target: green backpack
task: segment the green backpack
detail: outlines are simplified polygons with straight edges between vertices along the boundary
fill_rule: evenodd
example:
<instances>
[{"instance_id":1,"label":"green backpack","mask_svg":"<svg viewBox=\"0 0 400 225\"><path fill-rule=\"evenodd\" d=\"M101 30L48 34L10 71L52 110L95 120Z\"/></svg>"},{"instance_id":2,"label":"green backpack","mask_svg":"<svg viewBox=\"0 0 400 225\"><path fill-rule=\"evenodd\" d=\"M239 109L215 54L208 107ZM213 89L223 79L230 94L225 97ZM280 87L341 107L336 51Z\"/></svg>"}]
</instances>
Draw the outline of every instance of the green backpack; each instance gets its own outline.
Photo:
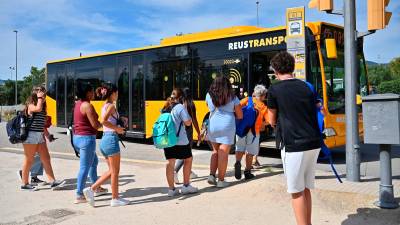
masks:
<instances>
[{"instance_id":1,"label":"green backpack","mask_svg":"<svg viewBox=\"0 0 400 225\"><path fill-rule=\"evenodd\" d=\"M176 145L178 141L179 135L182 125L183 122L181 122L178 130L176 133L175 125L172 116L172 115L170 111L168 112L164 112L160 115L155 123L154 122L153 129L153 142L156 148L161 149L172 147Z\"/></svg>"}]
</instances>

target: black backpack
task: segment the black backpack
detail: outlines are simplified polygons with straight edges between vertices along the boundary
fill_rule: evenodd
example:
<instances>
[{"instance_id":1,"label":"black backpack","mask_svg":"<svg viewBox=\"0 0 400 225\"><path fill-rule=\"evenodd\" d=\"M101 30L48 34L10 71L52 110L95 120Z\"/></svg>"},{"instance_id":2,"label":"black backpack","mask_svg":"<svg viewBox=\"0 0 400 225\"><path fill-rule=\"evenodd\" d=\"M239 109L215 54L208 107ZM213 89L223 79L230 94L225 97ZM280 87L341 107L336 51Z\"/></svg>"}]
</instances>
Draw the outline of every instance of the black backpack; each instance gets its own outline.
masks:
<instances>
[{"instance_id":1,"label":"black backpack","mask_svg":"<svg viewBox=\"0 0 400 225\"><path fill-rule=\"evenodd\" d=\"M23 111L19 111L16 116L7 123L6 127L8 138L9 136L9 141L13 144L21 143L25 141L26 140L28 136L28 132L30 124L29 120L25 113Z\"/></svg>"}]
</instances>

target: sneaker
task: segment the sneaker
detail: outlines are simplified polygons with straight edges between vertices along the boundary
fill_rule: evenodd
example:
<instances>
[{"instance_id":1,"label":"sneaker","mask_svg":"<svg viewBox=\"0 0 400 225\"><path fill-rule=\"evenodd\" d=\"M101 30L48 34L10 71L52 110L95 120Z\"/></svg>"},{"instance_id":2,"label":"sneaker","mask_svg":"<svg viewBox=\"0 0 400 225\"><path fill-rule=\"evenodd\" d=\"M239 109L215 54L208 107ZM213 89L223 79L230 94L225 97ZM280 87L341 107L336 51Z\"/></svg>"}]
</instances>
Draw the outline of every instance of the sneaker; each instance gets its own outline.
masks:
<instances>
[{"instance_id":1,"label":"sneaker","mask_svg":"<svg viewBox=\"0 0 400 225\"><path fill-rule=\"evenodd\" d=\"M110 201L110 205L111 207L115 207L129 205L130 203L130 201L122 198L116 198L118 199L113 199Z\"/></svg>"},{"instance_id":2,"label":"sneaker","mask_svg":"<svg viewBox=\"0 0 400 225\"><path fill-rule=\"evenodd\" d=\"M84 189L83 192L83 193L85 197L89 202L89 203L93 208L95 205L94 194L93 190L89 187L88 187Z\"/></svg>"},{"instance_id":3,"label":"sneaker","mask_svg":"<svg viewBox=\"0 0 400 225\"><path fill-rule=\"evenodd\" d=\"M31 184L36 186L38 185L42 186L46 184L46 182L42 180L40 180L36 175L35 177L31 177Z\"/></svg>"},{"instance_id":4,"label":"sneaker","mask_svg":"<svg viewBox=\"0 0 400 225\"><path fill-rule=\"evenodd\" d=\"M212 185L217 185L216 179L215 175L210 174L208 177L208 178L207 182Z\"/></svg>"},{"instance_id":5,"label":"sneaker","mask_svg":"<svg viewBox=\"0 0 400 225\"><path fill-rule=\"evenodd\" d=\"M54 190L58 190L57 189L62 187L66 182L65 180L59 181L60 180L56 180L50 183L50 187Z\"/></svg>"},{"instance_id":6,"label":"sneaker","mask_svg":"<svg viewBox=\"0 0 400 225\"><path fill-rule=\"evenodd\" d=\"M191 194L196 193L198 192L198 188L196 187L194 187L189 184L190 185L185 186L185 185L182 186L181 191L182 194Z\"/></svg>"},{"instance_id":7,"label":"sneaker","mask_svg":"<svg viewBox=\"0 0 400 225\"><path fill-rule=\"evenodd\" d=\"M100 187L94 192L94 197L98 197L104 195L108 193L108 189Z\"/></svg>"},{"instance_id":8,"label":"sneaker","mask_svg":"<svg viewBox=\"0 0 400 225\"><path fill-rule=\"evenodd\" d=\"M74 204L88 203L87 202L87 201L85 197L84 196L80 196L76 198L74 202Z\"/></svg>"},{"instance_id":9,"label":"sneaker","mask_svg":"<svg viewBox=\"0 0 400 225\"><path fill-rule=\"evenodd\" d=\"M192 171L190 175L191 180L192 179L194 179L198 178L198 175Z\"/></svg>"},{"instance_id":10,"label":"sneaker","mask_svg":"<svg viewBox=\"0 0 400 225\"><path fill-rule=\"evenodd\" d=\"M22 170L18 170L17 173L18 178L22 183Z\"/></svg>"},{"instance_id":11,"label":"sneaker","mask_svg":"<svg viewBox=\"0 0 400 225\"><path fill-rule=\"evenodd\" d=\"M27 185L22 185L20 188L21 190L26 191L37 191L37 187L34 186L30 184L25 184Z\"/></svg>"},{"instance_id":12,"label":"sneaker","mask_svg":"<svg viewBox=\"0 0 400 225\"><path fill-rule=\"evenodd\" d=\"M178 177L178 175L175 171L174 173L174 182L175 184L179 184L180 183Z\"/></svg>"},{"instance_id":13,"label":"sneaker","mask_svg":"<svg viewBox=\"0 0 400 225\"><path fill-rule=\"evenodd\" d=\"M235 177L238 181L239 180L242 178L241 169L241 165L240 161L236 161L235 165L234 163L234 169Z\"/></svg>"},{"instance_id":14,"label":"sneaker","mask_svg":"<svg viewBox=\"0 0 400 225\"><path fill-rule=\"evenodd\" d=\"M225 181L218 181L217 186L219 188L224 188L229 186L229 183Z\"/></svg>"},{"instance_id":15,"label":"sneaker","mask_svg":"<svg viewBox=\"0 0 400 225\"><path fill-rule=\"evenodd\" d=\"M245 180L249 180L254 178L255 177L254 173L253 175L249 169L248 171L244 171Z\"/></svg>"},{"instance_id":16,"label":"sneaker","mask_svg":"<svg viewBox=\"0 0 400 225\"><path fill-rule=\"evenodd\" d=\"M179 190L176 188L172 190L170 188L168 191L168 197L173 197L178 195L179 194Z\"/></svg>"}]
</instances>

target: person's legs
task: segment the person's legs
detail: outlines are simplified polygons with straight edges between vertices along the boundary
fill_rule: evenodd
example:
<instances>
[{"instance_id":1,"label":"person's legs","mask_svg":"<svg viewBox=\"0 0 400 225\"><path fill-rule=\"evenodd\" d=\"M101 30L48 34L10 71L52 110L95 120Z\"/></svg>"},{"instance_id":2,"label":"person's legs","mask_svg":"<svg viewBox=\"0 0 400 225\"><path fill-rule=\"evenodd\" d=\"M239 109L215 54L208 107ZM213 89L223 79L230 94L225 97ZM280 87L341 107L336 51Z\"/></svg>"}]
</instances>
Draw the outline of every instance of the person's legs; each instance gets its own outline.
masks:
<instances>
[{"instance_id":1,"label":"person's legs","mask_svg":"<svg viewBox=\"0 0 400 225\"><path fill-rule=\"evenodd\" d=\"M119 192L118 188L119 182L118 182L120 167L120 154L116 154L114 155L109 157L110 166L111 174L111 185L112 195L112 199L117 199L119 196Z\"/></svg>"},{"instance_id":2,"label":"person's legs","mask_svg":"<svg viewBox=\"0 0 400 225\"><path fill-rule=\"evenodd\" d=\"M173 159L169 159L167 160L166 169L166 176L168 184L170 190L174 190L175 189L174 180L174 168L176 159L174 157Z\"/></svg>"},{"instance_id":3,"label":"person's legs","mask_svg":"<svg viewBox=\"0 0 400 225\"><path fill-rule=\"evenodd\" d=\"M95 139L90 136L84 136L76 137L75 135L74 140L74 145L79 149L80 155L80 166L79 171L77 177L77 196L83 196L83 190L85 186L87 178L90 168L93 164L95 157L96 153L95 152Z\"/></svg>"},{"instance_id":4,"label":"person's legs","mask_svg":"<svg viewBox=\"0 0 400 225\"><path fill-rule=\"evenodd\" d=\"M175 172L178 173L184 164L184 160L182 159L177 159L175 165Z\"/></svg>"},{"instance_id":5,"label":"person's legs","mask_svg":"<svg viewBox=\"0 0 400 225\"><path fill-rule=\"evenodd\" d=\"M91 186L91 188L94 192L95 191L104 183L109 179L111 178L111 161L110 157L106 157L106 159L108 166L108 171L107 171L101 175L101 177L96 180ZM97 175L96 176L97 178Z\"/></svg>"},{"instance_id":6,"label":"person's legs","mask_svg":"<svg viewBox=\"0 0 400 225\"><path fill-rule=\"evenodd\" d=\"M186 185L190 184L190 177L192 166L193 157L189 157L191 158L187 158L181 161L184 161L183 172L184 181L184 185Z\"/></svg>"},{"instance_id":7,"label":"person's legs","mask_svg":"<svg viewBox=\"0 0 400 225\"><path fill-rule=\"evenodd\" d=\"M218 153L218 175L219 181L224 181L225 176L227 168L228 162L228 157L231 145L222 144L219 146Z\"/></svg>"},{"instance_id":8,"label":"person's legs","mask_svg":"<svg viewBox=\"0 0 400 225\"><path fill-rule=\"evenodd\" d=\"M307 217L306 216L307 220L307 225L311 225L312 224L311 219L312 221L312 199L310 189L306 188L305 189L304 193L306 201Z\"/></svg>"},{"instance_id":9,"label":"person's legs","mask_svg":"<svg viewBox=\"0 0 400 225\"><path fill-rule=\"evenodd\" d=\"M38 150L39 156L40 154L40 159L42 163L47 176L49 181L52 182L56 181L55 180L55 178L51 163L50 155L47 146L46 142L39 144Z\"/></svg>"},{"instance_id":10,"label":"person's legs","mask_svg":"<svg viewBox=\"0 0 400 225\"><path fill-rule=\"evenodd\" d=\"M216 143L212 143L212 153L210 161L210 175L211 175L215 176L218 168L218 150L220 146L220 144Z\"/></svg>"},{"instance_id":11,"label":"person's legs","mask_svg":"<svg viewBox=\"0 0 400 225\"><path fill-rule=\"evenodd\" d=\"M295 193L293 193L291 194L292 198L292 205L295 215L297 223L297 225L309 225L311 224L307 222L307 214L308 216L307 207L307 202L306 197L304 191L303 192Z\"/></svg>"},{"instance_id":12,"label":"person's legs","mask_svg":"<svg viewBox=\"0 0 400 225\"><path fill-rule=\"evenodd\" d=\"M89 177L92 184L96 183L96 182L98 178L97 170L98 162L98 157L96 153L95 152L93 162L89 169ZM109 168L110 168L109 162L110 161L106 160Z\"/></svg>"},{"instance_id":13,"label":"person's legs","mask_svg":"<svg viewBox=\"0 0 400 225\"><path fill-rule=\"evenodd\" d=\"M43 175L43 166L38 153L36 153L34 157L34 162L30 170L31 176L31 177L35 177Z\"/></svg>"},{"instance_id":14,"label":"person's legs","mask_svg":"<svg viewBox=\"0 0 400 225\"><path fill-rule=\"evenodd\" d=\"M246 166L245 170L248 171L250 171L252 167L252 165L253 155L249 153L247 153L246 156Z\"/></svg>"},{"instance_id":15,"label":"person's legs","mask_svg":"<svg viewBox=\"0 0 400 225\"><path fill-rule=\"evenodd\" d=\"M34 161L34 156L37 151L38 147L38 145L36 144L23 144L24 152L25 157L24 160L22 168L22 184L25 185L29 184L29 172L32 165Z\"/></svg>"}]
</instances>

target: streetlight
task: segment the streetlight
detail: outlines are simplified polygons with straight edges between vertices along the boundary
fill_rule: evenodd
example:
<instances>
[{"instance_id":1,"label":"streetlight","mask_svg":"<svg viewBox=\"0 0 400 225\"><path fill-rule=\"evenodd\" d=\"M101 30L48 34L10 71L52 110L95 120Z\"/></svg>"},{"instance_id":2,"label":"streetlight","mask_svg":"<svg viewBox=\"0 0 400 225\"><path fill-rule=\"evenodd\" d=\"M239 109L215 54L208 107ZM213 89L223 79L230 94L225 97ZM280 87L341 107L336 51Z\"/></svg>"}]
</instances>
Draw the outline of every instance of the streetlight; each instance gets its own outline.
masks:
<instances>
[{"instance_id":1,"label":"streetlight","mask_svg":"<svg viewBox=\"0 0 400 225\"><path fill-rule=\"evenodd\" d=\"M257 11L257 27L259 27L259 1L256 1Z\"/></svg>"},{"instance_id":2,"label":"streetlight","mask_svg":"<svg viewBox=\"0 0 400 225\"><path fill-rule=\"evenodd\" d=\"M15 66L15 72L16 70L15 75L15 106L19 105L18 104L18 99L17 82L17 76L18 78L17 74L19 73L17 73L18 69L17 71L18 66L17 55L18 57L17 52L17 42L18 44L17 39L18 41L17 37L18 31L16 30L12 31L15 32L15 41L16 39L15 46L15 52L16 56L15 61L16 59Z\"/></svg>"},{"instance_id":3,"label":"streetlight","mask_svg":"<svg viewBox=\"0 0 400 225\"><path fill-rule=\"evenodd\" d=\"M14 79L12 78L13 76L13 74L12 74L15 69L15 67L10 67L12 66L9 67L10 71L10 80Z\"/></svg>"}]
</instances>

